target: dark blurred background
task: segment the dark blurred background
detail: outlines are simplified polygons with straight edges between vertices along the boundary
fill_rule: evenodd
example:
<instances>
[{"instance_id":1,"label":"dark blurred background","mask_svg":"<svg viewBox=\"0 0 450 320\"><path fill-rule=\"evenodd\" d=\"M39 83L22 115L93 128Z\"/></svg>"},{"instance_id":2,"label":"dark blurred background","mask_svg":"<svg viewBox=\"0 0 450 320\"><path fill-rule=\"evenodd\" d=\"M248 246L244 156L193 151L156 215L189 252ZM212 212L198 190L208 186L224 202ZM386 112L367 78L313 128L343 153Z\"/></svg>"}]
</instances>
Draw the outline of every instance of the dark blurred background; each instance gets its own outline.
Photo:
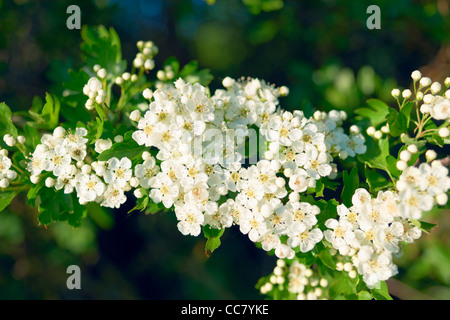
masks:
<instances>
[{"instance_id":1,"label":"dark blurred background","mask_svg":"<svg viewBox=\"0 0 450 320\"><path fill-rule=\"evenodd\" d=\"M214 76L211 88L217 88L225 76L235 77L249 76L262 78L271 83L288 86L291 94L281 101L284 109L302 109L309 113L315 108L326 110L337 108L350 112L373 96L392 103L390 92L393 87L410 87L410 73L417 69L437 82L450 75L450 3L446 0L351 1L347 0L290 1L276 0L150 0L41 1L21 0L0 0L0 101L4 101L14 110L28 110L35 95L43 97L45 92L60 93L61 83L67 76L66 69L81 67L80 50L80 31L66 29L67 7L75 3L80 7L82 25L112 25L120 36L125 59L133 61L137 40L153 40L160 50L155 59L158 68L168 56L176 56L182 65L196 59L202 68L209 68ZM15 199L12 206L0 214L0 299L262 299L254 287L259 278L271 272L276 259L253 245L248 238L233 228L224 233L221 247L208 258L204 251L205 239L182 236L177 229L175 216L170 213L149 216L139 213L126 214L133 204L129 202L123 210L111 212L92 206L82 228L75 230L63 223L51 225L47 229L37 226L35 212L24 204L23 199ZM398 259L400 274L389 283L391 291L400 299L450 299L450 222L443 212L431 212L426 219L439 224L438 228L407 248L404 255ZM66 268L72 264L80 265L82 273L82 290L71 291L66 288ZM381 8L381 30L370 30L366 27L367 7L375 3Z\"/></svg>"}]
</instances>

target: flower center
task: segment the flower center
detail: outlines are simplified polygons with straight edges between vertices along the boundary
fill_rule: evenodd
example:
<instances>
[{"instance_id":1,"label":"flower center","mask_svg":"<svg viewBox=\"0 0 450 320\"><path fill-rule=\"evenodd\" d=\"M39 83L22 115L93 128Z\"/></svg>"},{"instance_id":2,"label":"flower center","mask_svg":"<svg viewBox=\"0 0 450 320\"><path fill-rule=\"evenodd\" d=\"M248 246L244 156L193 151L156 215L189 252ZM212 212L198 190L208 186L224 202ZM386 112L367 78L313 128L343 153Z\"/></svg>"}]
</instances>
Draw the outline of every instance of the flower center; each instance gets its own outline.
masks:
<instances>
[{"instance_id":1,"label":"flower center","mask_svg":"<svg viewBox=\"0 0 450 320\"><path fill-rule=\"evenodd\" d=\"M239 173L235 172L234 171L231 175L231 179L236 182L239 181L240 177Z\"/></svg>"},{"instance_id":2,"label":"flower center","mask_svg":"<svg viewBox=\"0 0 450 320\"><path fill-rule=\"evenodd\" d=\"M287 128L283 127L280 129L280 137L287 137L289 133L289 130Z\"/></svg>"},{"instance_id":3,"label":"flower center","mask_svg":"<svg viewBox=\"0 0 450 320\"><path fill-rule=\"evenodd\" d=\"M145 134L149 135L152 134L153 130L153 126L151 125L146 125L143 130L144 130Z\"/></svg>"},{"instance_id":4,"label":"flower center","mask_svg":"<svg viewBox=\"0 0 450 320\"><path fill-rule=\"evenodd\" d=\"M91 181L87 182L87 185L86 183L87 188L92 189L95 187L96 183L94 181L90 180Z\"/></svg>"}]
</instances>

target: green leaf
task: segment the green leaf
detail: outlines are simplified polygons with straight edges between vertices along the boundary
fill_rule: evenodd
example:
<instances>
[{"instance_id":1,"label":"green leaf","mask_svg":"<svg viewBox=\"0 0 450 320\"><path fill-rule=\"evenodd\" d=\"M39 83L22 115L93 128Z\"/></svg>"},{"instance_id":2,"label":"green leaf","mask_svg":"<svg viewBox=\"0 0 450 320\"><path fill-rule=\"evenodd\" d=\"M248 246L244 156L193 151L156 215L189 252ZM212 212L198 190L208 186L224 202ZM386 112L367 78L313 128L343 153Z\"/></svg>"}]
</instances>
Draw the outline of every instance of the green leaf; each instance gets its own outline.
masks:
<instances>
[{"instance_id":1,"label":"green leaf","mask_svg":"<svg viewBox=\"0 0 450 320\"><path fill-rule=\"evenodd\" d=\"M335 278L335 282L331 284L328 291L329 293L330 298L334 299L335 298L341 295L346 296L354 295L357 293L356 290L356 285L345 272L340 272L338 276Z\"/></svg>"},{"instance_id":2,"label":"green leaf","mask_svg":"<svg viewBox=\"0 0 450 320\"><path fill-rule=\"evenodd\" d=\"M63 190L54 191L54 189L46 188L42 188L38 190L39 201L38 208L39 212L38 219L39 224L47 225L59 221L67 221L68 224L73 227L80 227L82 220L87 216L87 209L85 205L81 205L75 193L65 194ZM35 190L32 194L36 192Z\"/></svg>"},{"instance_id":3,"label":"green leaf","mask_svg":"<svg viewBox=\"0 0 450 320\"><path fill-rule=\"evenodd\" d=\"M369 99L367 102L368 108L359 108L355 110L355 113L360 116L369 119L372 126L377 126L386 121L386 117L389 113L390 107L381 100L373 99Z\"/></svg>"},{"instance_id":4,"label":"green leaf","mask_svg":"<svg viewBox=\"0 0 450 320\"><path fill-rule=\"evenodd\" d=\"M167 211L168 209L164 207L162 203L160 203L150 202L147 206L145 212L147 214L155 214L161 211Z\"/></svg>"},{"instance_id":5,"label":"green leaf","mask_svg":"<svg viewBox=\"0 0 450 320\"><path fill-rule=\"evenodd\" d=\"M90 77L88 73L84 70L77 70L69 69L68 71L69 79L63 83L63 88L67 90L72 93L77 93L81 94L85 97L85 101L87 98L83 93L83 89L84 85L86 85Z\"/></svg>"},{"instance_id":6,"label":"green leaf","mask_svg":"<svg viewBox=\"0 0 450 320\"><path fill-rule=\"evenodd\" d=\"M99 205L98 203L91 202L86 205L90 219L93 221L101 228L105 230L110 230L113 228L115 221L111 214L110 213L106 208Z\"/></svg>"},{"instance_id":7,"label":"green leaf","mask_svg":"<svg viewBox=\"0 0 450 320\"><path fill-rule=\"evenodd\" d=\"M18 135L17 130L12 121L11 112L10 108L3 102L1 103L0 104L0 136L2 137L7 134L9 134L15 137Z\"/></svg>"},{"instance_id":8,"label":"green leaf","mask_svg":"<svg viewBox=\"0 0 450 320\"><path fill-rule=\"evenodd\" d=\"M389 132L392 137L397 137L404 133L408 132L413 104L412 102L409 102L400 109L399 111L390 107L389 112L386 118L389 125Z\"/></svg>"},{"instance_id":9,"label":"green leaf","mask_svg":"<svg viewBox=\"0 0 450 320\"><path fill-rule=\"evenodd\" d=\"M439 136L438 130L437 130L430 136L429 136L426 138L429 143L436 145L440 147L443 147L445 143L443 138Z\"/></svg>"},{"instance_id":10,"label":"green leaf","mask_svg":"<svg viewBox=\"0 0 450 320\"><path fill-rule=\"evenodd\" d=\"M334 199L331 199L327 201L323 200L318 201L313 201L312 204L319 206L320 210L320 214L317 215L318 223L318 227L322 230L328 229L325 226L325 221L331 218L336 218L337 216L337 209L336 209L339 204L339 202ZM303 198L302 200L303 202L307 199Z\"/></svg>"},{"instance_id":11,"label":"green leaf","mask_svg":"<svg viewBox=\"0 0 450 320\"><path fill-rule=\"evenodd\" d=\"M424 140L419 140L410 137L406 135L402 137L402 142L404 142L406 146L412 145L412 144L416 145L418 149L420 149L426 145L426 141Z\"/></svg>"},{"instance_id":12,"label":"green leaf","mask_svg":"<svg viewBox=\"0 0 450 320\"><path fill-rule=\"evenodd\" d=\"M194 73L197 72L198 68L198 62L196 61L191 61L185 65L181 70L180 73L180 77L185 78L189 75Z\"/></svg>"},{"instance_id":13,"label":"green leaf","mask_svg":"<svg viewBox=\"0 0 450 320\"><path fill-rule=\"evenodd\" d=\"M333 270L337 269L336 268L336 264L335 260L331 254L330 253L329 249L325 247L325 248L321 250L317 256L322 262L324 265Z\"/></svg>"},{"instance_id":14,"label":"green leaf","mask_svg":"<svg viewBox=\"0 0 450 320\"><path fill-rule=\"evenodd\" d=\"M393 185L392 181L390 181L377 170L373 169L370 169L366 164L365 169L365 173L366 181L369 186L369 189L371 193L375 194L379 191L383 189L393 186Z\"/></svg>"},{"instance_id":15,"label":"green leaf","mask_svg":"<svg viewBox=\"0 0 450 320\"><path fill-rule=\"evenodd\" d=\"M191 61L182 68L180 72L180 77L184 79L185 81L193 83L199 83L205 86L209 85L209 84L212 80L214 78L209 69L206 69L198 70L198 62L196 61Z\"/></svg>"},{"instance_id":16,"label":"green leaf","mask_svg":"<svg viewBox=\"0 0 450 320\"><path fill-rule=\"evenodd\" d=\"M37 111L33 110L28 111L35 122L33 123L29 123L29 125L37 129L51 130L57 127L59 123L59 118L61 106L59 99L55 96L49 93L46 93L46 101L41 110Z\"/></svg>"},{"instance_id":17,"label":"green leaf","mask_svg":"<svg viewBox=\"0 0 450 320\"><path fill-rule=\"evenodd\" d=\"M378 283L379 287L379 288L376 287L370 290L373 296L376 300L393 300L389 293L387 285L385 281L381 281Z\"/></svg>"},{"instance_id":18,"label":"green leaf","mask_svg":"<svg viewBox=\"0 0 450 320\"><path fill-rule=\"evenodd\" d=\"M199 83L204 86L208 86L213 79L214 78L209 69L202 69L195 74L187 76L187 78L186 80L193 83Z\"/></svg>"},{"instance_id":19,"label":"green leaf","mask_svg":"<svg viewBox=\"0 0 450 320\"><path fill-rule=\"evenodd\" d=\"M336 191L339 186L341 185L340 182L331 180L326 177L325 177L320 180L324 185L324 188L329 189L335 191Z\"/></svg>"},{"instance_id":20,"label":"green leaf","mask_svg":"<svg viewBox=\"0 0 450 320\"><path fill-rule=\"evenodd\" d=\"M392 176L396 178L399 178L402 172L397 168L397 158L393 157L392 155L388 155L386 158L387 168Z\"/></svg>"},{"instance_id":21,"label":"green leaf","mask_svg":"<svg viewBox=\"0 0 450 320\"><path fill-rule=\"evenodd\" d=\"M216 229L212 228L209 226L205 226L202 228L205 238L206 236L207 240L205 247L205 252L206 250L207 254L211 253L218 248L221 244L220 238L223 234L225 230L225 228L220 229Z\"/></svg>"},{"instance_id":22,"label":"green leaf","mask_svg":"<svg viewBox=\"0 0 450 320\"><path fill-rule=\"evenodd\" d=\"M165 67L169 66L173 71L175 74L176 75L178 74L180 65L179 64L178 59L177 61L176 57L171 56L166 59L163 65Z\"/></svg>"},{"instance_id":23,"label":"green leaf","mask_svg":"<svg viewBox=\"0 0 450 320\"><path fill-rule=\"evenodd\" d=\"M23 135L25 136L26 140L26 145L31 146L32 149L36 149L35 148L39 143L40 145L40 136L39 131L35 128L31 126L29 122L27 122L23 128Z\"/></svg>"},{"instance_id":24,"label":"green leaf","mask_svg":"<svg viewBox=\"0 0 450 320\"><path fill-rule=\"evenodd\" d=\"M438 226L435 224L430 223L423 221L412 219L411 221L415 226L419 228L426 233L430 233L430 231L434 228Z\"/></svg>"},{"instance_id":25,"label":"green leaf","mask_svg":"<svg viewBox=\"0 0 450 320\"><path fill-rule=\"evenodd\" d=\"M143 211L146 209L149 203L150 199L148 195L142 197L138 199L137 199L135 207L128 211L128 213L130 213L136 210Z\"/></svg>"},{"instance_id":26,"label":"green leaf","mask_svg":"<svg viewBox=\"0 0 450 320\"><path fill-rule=\"evenodd\" d=\"M312 251L306 252L305 253L298 251L300 252L296 252L296 259L301 263L308 267L312 266L312 265L315 261L316 260L314 255L313 255ZM293 250L299 250L299 247L298 247Z\"/></svg>"},{"instance_id":27,"label":"green leaf","mask_svg":"<svg viewBox=\"0 0 450 320\"><path fill-rule=\"evenodd\" d=\"M133 160L141 156L143 152L149 149L143 145L141 146L135 141L131 139L129 140L125 140L122 142L113 144L113 145L110 149L106 150L99 155L98 158L99 161L106 161L114 157L120 159L126 157L131 160Z\"/></svg>"},{"instance_id":28,"label":"green leaf","mask_svg":"<svg viewBox=\"0 0 450 320\"><path fill-rule=\"evenodd\" d=\"M344 185L341 196L341 199L346 206L350 207L352 204L352 197L355 191L359 186L359 178L358 169L355 165L351 171L349 175L347 171L343 171L343 185Z\"/></svg>"},{"instance_id":29,"label":"green leaf","mask_svg":"<svg viewBox=\"0 0 450 320\"><path fill-rule=\"evenodd\" d=\"M406 130L410 129L409 128L410 123L411 115L413 108L414 104L413 102L409 102L403 106L400 110L400 114L402 114L406 120Z\"/></svg>"},{"instance_id":30,"label":"green leaf","mask_svg":"<svg viewBox=\"0 0 450 320\"><path fill-rule=\"evenodd\" d=\"M243 0L244 6L245 4L248 8L249 12L256 15L261 13L261 11L265 12L269 12L279 10L283 8L284 4L283 0Z\"/></svg>"},{"instance_id":31,"label":"green leaf","mask_svg":"<svg viewBox=\"0 0 450 320\"><path fill-rule=\"evenodd\" d=\"M316 197L323 197L323 193L325 186L325 184L320 180L319 179L316 183L315 191L316 195Z\"/></svg>"},{"instance_id":32,"label":"green leaf","mask_svg":"<svg viewBox=\"0 0 450 320\"><path fill-rule=\"evenodd\" d=\"M372 139L367 139L367 153L360 155L358 155L358 159L364 163L371 168L380 169L386 172L391 176L390 170L390 166L387 161L390 154L389 147L389 142L387 138L383 139L376 140Z\"/></svg>"},{"instance_id":33,"label":"green leaf","mask_svg":"<svg viewBox=\"0 0 450 320\"><path fill-rule=\"evenodd\" d=\"M84 26L81 31L81 35L83 40L81 47L83 51L83 57L87 64L92 67L97 64L109 71L114 76L118 76L124 67L121 65L122 56L120 40L117 34L113 28L109 28L109 30L103 26L94 27Z\"/></svg>"},{"instance_id":34,"label":"green leaf","mask_svg":"<svg viewBox=\"0 0 450 320\"><path fill-rule=\"evenodd\" d=\"M64 213L60 215L58 221L67 221L70 226L77 228L81 226L81 222L87 215L87 209L85 205L81 205L75 193L69 194L64 194L60 202L60 206L65 209Z\"/></svg>"},{"instance_id":35,"label":"green leaf","mask_svg":"<svg viewBox=\"0 0 450 320\"><path fill-rule=\"evenodd\" d=\"M366 291L362 291L357 293L357 299L360 300L372 300L373 298L372 294L370 292Z\"/></svg>"},{"instance_id":36,"label":"green leaf","mask_svg":"<svg viewBox=\"0 0 450 320\"><path fill-rule=\"evenodd\" d=\"M1 192L0 193L0 212L2 212L11 202L18 193L17 191L3 191Z\"/></svg>"}]
</instances>

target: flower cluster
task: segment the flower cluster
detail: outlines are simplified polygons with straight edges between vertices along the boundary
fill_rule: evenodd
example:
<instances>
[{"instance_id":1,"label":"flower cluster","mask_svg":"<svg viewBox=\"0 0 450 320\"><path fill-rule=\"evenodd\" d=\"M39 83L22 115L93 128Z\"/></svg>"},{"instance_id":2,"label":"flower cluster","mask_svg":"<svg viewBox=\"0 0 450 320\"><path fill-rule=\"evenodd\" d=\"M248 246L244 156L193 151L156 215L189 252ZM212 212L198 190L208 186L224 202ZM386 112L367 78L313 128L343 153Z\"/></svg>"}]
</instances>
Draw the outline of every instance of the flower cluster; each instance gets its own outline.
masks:
<instances>
[{"instance_id":1,"label":"flower cluster","mask_svg":"<svg viewBox=\"0 0 450 320\"><path fill-rule=\"evenodd\" d=\"M287 294L298 300L316 300L327 299L328 297L327 291L329 283L328 279L324 277L321 277L310 268L295 260L288 265L284 260L279 259L276 266L273 271L263 282L259 284L259 289L262 294L268 295L272 294L276 291Z\"/></svg>"},{"instance_id":2,"label":"flower cluster","mask_svg":"<svg viewBox=\"0 0 450 320\"><path fill-rule=\"evenodd\" d=\"M101 104L105 102L106 95L106 91L103 89L103 85L101 81L96 77L91 77L88 81L88 82L84 87L82 92L90 98L86 101L85 106L88 110L91 110L95 108L95 104Z\"/></svg>"},{"instance_id":3,"label":"flower cluster","mask_svg":"<svg viewBox=\"0 0 450 320\"><path fill-rule=\"evenodd\" d=\"M397 186L399 192L389 191L379 191L376 198L372 197L366 189L362 188L357 189L352 198L352 205L349 209L343 203L337 207L338 219L328 219L325 224L328 229L324 231L324 237L340 255L352 257L352 261L358 272L369 287L375 286L379 281L385 281L397 273L397 268L393 261L393 256L400 253L402 243L412 243L421 236L422 231L414 224L415 220L420 218L423 211L430 210L434 204L433 198L428 192L442 194L443 189L448 190L449 182L447 175L447 169L441 165L439 161L434 161L432 165L424 164L417 168L412 167L404 171ZM438 180L435 174L439 174Z\"/></svg>"},{"instance_id":4,"label":"flower cluster","mask_svg":"<svg viewBox=\"0 0 450 320\"><path fill-rule=\"evenodd\" d=\"M126 201L125 192L131 190L130 181L132 177L131 162L128 158L112 158L105 162L97 161L89 163L87 155L87 130L83 128L78 128L73 132L58 126L51 134L45 134L41 139L41 143L37 146L28 163L27 169L31 174L30 179L33 183L37 183L45 176L45 185L49 188L53 187L57 190L63 190L67 195L75 191L81 205L90 202L96 202L106 207L118 207Z\"/></svg>"},{"instance_id":5,"label":"flower cluster","mask_svg":"<svg viewBox=\"0 0 450 320\"><path fill-rule=\"evenodd\" d=\"M419 69L412 72L411 77L414 82L414 96L410 89L403 90L402 93L398 88L393 89L391 93L394 98L399 99L400 95L404 100L408 100L411 98L421 102L420 109L419 109L422 114L430 117L436 120L443 120L447 121L450 120L450 77L445 78L444 85L448 88L442 95L443 87L440 82L433 82L429 77L423 76Z\"/></svg>"},{"instance_id":6,"label":"flower cluster","mask_svg":"<svg viewBox=\"0 0 450 320\"><path fill-rule=\"evenodd\" d=\"M0 188L7 188L12 180L15 180L17 177L17 172L11 169L12 164L11 160L8 156L8 152L6 149L2 149L1 151L0 149Z\"/></svg>"},{"instance_id":7,"label":"flower cluster","mask_svg":"<svg viewBox=\"0 0 450 320\"><path fill-rule=\"evenodd\" d=\"M392 256L400 253L400 242L412 242L421 236L421 231L413 222L436 204L446 205L450 180L447 169L438 161L422 164L418 167L407 167L412 154L419 152L411 146L401 152L397 167L403 171L394 191L380 191L374 199L366 189L356 189L350 209L343 204L337 206L338 218L325 221L326 231L318 222L320 207L301 195L314 189L322 178L334 179L339 175L335 159L343 160L367 152L366 141L358 126L352 125L347 133L343 128L348 115L342 111L316 112L309 118L301 111L282 111L278 101L290 91L285 87L276 87L259 79L249 78L233 79L227 76L222 82L223 86L212 94L201 84L187 82L181 78L173 82L174 70L168 65L159 75L155 90L146 89L141 93L145 101L126 111L134 128L127 135L144 150L139 158L113 157L103 162L94 158L114 146L111 139L96 139L93 152L88 149L87 129L77 127L74 132L57 127L52 134L45 134L29 159L28 168L33 184L45 177L45 185L69 193L75 192L81 204L96 202L105 207L118 208L127 200L126 192L132 191L137 198L153 202L174 210L180 233L197 237L205 226L219 230L236 225L240 231L267 251L272 251L280 259L293 259L297 252L308 253L323 240L348 261L342 267L353 279L358 272L369 287L375 286L378 281L388 279L397 272ZM267 293L274 284L283 285L286 280L288 292L300 299L322 297L316 281L311 282L312 271L296 261L291 262L284 281L281 270L283 262L279 260L274 280L269 281L261 290ZM96 66L97 77L91 77L82 92L89 97L85 106L90 110L105 102L106 70ZM139 52L132 66L142 73L154 68L153 57L159 49L151 42L138 42ZM112 80L120 87L138 75L126 72ZM434 119L441 119L444 111L446 104L441 101L433 105ZM373 127L367 133L377 139L390 132L387 124L378 131ZM437 94L441 91L436 84L431 84L431 94ZM430 85L419 76L420 89ZM114 143L124 141L124 136L115 136ZM2 157L3 168L10 167ZM411 96L408 92L402 92L405 99ZM306 288L315 288L310 293Z\"/></svg>"},{"instance_id":8,"label":"flower cluster","mask_svg":"<svg viewBox=\"0 0 450 320\"><path fill-rule=\"evenodd\" d=\"M133 66L136 68L142 68L147 71L154 69L155 65L153 58L158 52L159 50L157 46L151 41L138 41L137 43L137 47L140 51L136 56L133 62Z\"/></svg>"},{"instance_id":9,"label":"flower cluster","mask_svg":"<svg viewBox=\"0 0 450 320\"><path fill-rule=\"evenodd\" d=\"M223 82L225 89L219 89L209 98L204 86L184 82L181 78L171 86L160 88L150 94L143 92L150 101L148 108L142 115L139 110L131 112L130 119L136 122L137 128L132 137L140 145L155 149L158 165L152 160L140 165L138 177L140 187L147 190L151 199L167 208L174 207L179 229L183 234L198 235L205 224L217 229L228 228L234 224L254 242L259 242L266 251L275 250L276 255L281 258L292 257L297 246L304 252L311 250L323 237L315 217L320 211L317 206L300 201L300 193L314 187L320 178L333 175L333 155L339 155L343 158L365 152L364 138L357 130L347 136L341 127L346 113L334 111L317 114L312 118L305 117L302 112L282 112L277 109L279 96L287 93L287 89L277 88L257 79L243 79L239 81L226 77ZM246 141L249 147L266 144L268 148L254 151L254 162L245 164ZM252 136L252 125L260 129ZM146 192L137 191L139 197ZM262 152L264 158L257 159Z\"/></svg>"},{"instance_id":10,"label":"flower cluster","mask_svg":"<svg viewBox=\"0 0 450 320\"><path fill-rule=\"evenodd\" d=\"M423 212L431 210L436 204L444 206L447 202L448 198L447 193L450 188L450 178L448 175L448 168L444 166L440 160L435 160L430 163L422 163L417 167L407 167L402 173L396 185L400 204L399 209L399 215L404 218L411 219L421 219Z\"/></svg>"}]
</instances>

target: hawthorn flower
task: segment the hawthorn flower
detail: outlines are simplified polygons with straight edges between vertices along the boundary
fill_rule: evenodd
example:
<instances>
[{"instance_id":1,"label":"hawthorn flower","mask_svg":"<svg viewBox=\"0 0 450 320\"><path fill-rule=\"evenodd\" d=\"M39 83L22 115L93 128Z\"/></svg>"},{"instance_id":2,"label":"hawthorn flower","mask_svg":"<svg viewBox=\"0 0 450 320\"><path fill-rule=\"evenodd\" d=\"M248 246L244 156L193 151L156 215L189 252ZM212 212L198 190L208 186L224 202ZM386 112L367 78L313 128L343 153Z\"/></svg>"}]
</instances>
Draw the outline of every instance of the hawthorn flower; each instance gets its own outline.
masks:
<instances>
[{"instance_id":1,"label":"hawthorn flower","mask_svg":"<svg viewBox=\"0 0 450 320\"><path fill-rule=\"evenodd\" d=\"M344 147L341 149L344 151L351 157L353 157L357 154L364 154L367 150L367 146L363 143L365 143L365 139L363 135L361 134L353 134L348 138L344 138L345 142ZM343 136L346 137L348 136Z\"/></svg>"},{"instance_id":2,"label":"hawthorn flower","mask_svg":"<svg viewBox=\"0 0 450 320\"><path fill-rule=\"evenodd\" d=\"M402 238L404 231L404 227L402 223L398 222L394 222L386 228L381 228L377 229L377 232L375 236L378 243L386 250L393 253L397 253L400 249L399 244L402 240Z\"/></svg>"},{"instance_id":3,"label":"hawthorn flower","mask_svg":"<svg viewBox=\"0 0 450 320\"><path fill-rule=\"evenodd\" d=\"M139 178L140 185L144 188L149 189L152 185L154 178L159 171L159 167L156 164L155 158L151 157L151 156L145 160L142 164L137 164L135 168L135 177Z\"/></svg>"},{"instance_id":4,"label":"hawthorn flower","mask_svg":"<svg viewBox=\"0 0 450 320\"><path fill-rule=\"evenodd\" d=\"M30 173L32 176L36 176L40 175L41 172L45 170L46 162L46 155L49 147L43 144L38 144L40 145L37 145L35 150L31 156L31 160L29 161L27 165L27 169Z\"/></svg>"},{"instance_id":5,"label":"hawthorn flower","mask_svg":"<svg viewBox=\"0 0 450 320\"><path fill-rule=\"evenodd\" d=\"M212 228L217 229L227 228L233 226L233 215L231 214L232 210L229 202L227 201L221 205L218 209L212 212L210 211L205 211L204 218L204 223ZM233 199L227 199L232 200Z\"/></svg>"},{"instance_id":6,"label":"hawthorn flower","mask_svg":"<svg viewBox=\"0 0 450 320\"><path fill-rule=\"evenodd\" d=\"M306 252L311 251L317 243L318 243L323 239L323 235L322 231L318 228L315 228L311 230L306 230L293 236L289 237L288 242L288 246L289 244L292 248L299 247L300 247L300 251L305 253Z\"/></svg>"},{"instance_id":7,"label":"hawthorn flower","mask_svg":"<svg viewBox=\"0 0 450 320\"><path fill-rule=\"evenodd\" d=\"M325 230L323 233L326 240L331 243L333 247L337 249L341 255L348 255L350 251L350 245L353 241L355 239L355 235L352 228L352 225L348 222L344 220L343 221L339 221L335 219L329 219L325 222L325 226L331 230Z\"/></svg>"},{"instance_id":8,"label":"hawthorn flower","mask_svg":"<svg viewBox=\"0 0 450 320\"><path fill-rule=\"evenodd\" d=\"M422 216L422 212L431 210L434 203L434 199L432 195L420 193L417 189L410 188L406 188L399 192L399 211L402 217L410 219L420 219Z\"/></svg>"},{"instance_id":9,"label":"hawthorn flower","mask_svg":"<svg viewBox=\"0 0 450 320\"><path fill-rule=\"evenodd\" d=\"M266 135L267 141L274 141L278 142L281 146L288 146L292 145L293 141L297 141L302 138L303 133L301 129L297 127L297 128L292 125L290 119L284 119L279 116L273 116L268 125L269 129Z\"/></svg>"},{"instance_id":10,"label":"hawthorn flower","mask_svg":"<svg viewBox=\"0 0 450 320\"><path fill-rule=\"evenodd\" d=\"M76 179L75 179L78 172L78 171L75 165L68 165L63 168L56 180L54 186L56 190L59 190L64 189L64 194L68 194L72 193L76 185Z\"/></svg>"},{"instance_id":11,"label":"hawthorn flower","mask_svg":"<svg viewBox=\"0 0 450 320\"><path fill-rule=\"evenodd\" d=\"M263 250L268 251L278 247L280 244L281 246L281 241L278 235L277 235L272 232L268 231L267 233L261 235L257 242L261 243Z\"/></svg>"},{"instance_id":12,"label":"hawthorn flower","mask_svg":"<svg viewBox=\"0 0 450 320\"><path fill-rule=\"evenodd\" d=\"M185 196L185 201L193 203L197 203L199 204L204 202L208 199L209 195L209 191L208 190L209 188L207 183L203 181L200 181L195 183L189 191L185 193L184 198Z\"/></svg>"},{"instance_id":13,"label":"hawthorn flower","mask_svg":"<svg viewBox=\"0 0 450 320\"><path fill-rule=\"evenodd\" d=\"M119 208L122 204L126 202L127 198L125 194L124 185L123 185L116 180L115 180L110 183L108 183L104 192L102 196L102 200L101 205L106 207L115 208Z\"/></svg>"},{"instance_id":14,"label":"hawthorn flower","mask_svg":"<svg viewBox=\"0 0 450 320\"><path fill-rule=\"evenodd\" d=\"M166 173L159 172L156 176L151 189L150 194L151 199L156 203L162 202L165 207L169 208L173 205L179 194L179 188L178 183L173 181Z\"/></svg>"},{"instance_id":15,"label":"hawthorn flower","mask_svg":"<svg viewBox=\"0 0 450 320\"><path fill-rule=\"evenodd\" d=\"M426 163L422 163L419 167L420 173L420 178L419 187L421 191L426 190L428 194L435 196L440 194L445 193L450 189L450 177L448 177L448 168L442 165L441 161L433 161L430 165Z\"/></svg>"},{"instance_id":16,"label":"hawthorn flower","mask_svg":"<svg viewBox=\"0 0 450 320\"><path fill-rule=\"evenodd\" d=\"M86 144L88 141L88 139L84 137L88 134L88 133L87 129L80 127L75 128L75 132L71 132L71 131L65 133L64 139L67 143L68 147L76 146L82 144Z\"/></svg>"},{"instance_id":17,"label":"hawthorn flower","mask_svg":"<svg viewBox=\"0 0 450 320\"><path fill-rule=\"evenodd\" d=\"M175 209L176 216L178 220L178 228L180 232L184 235L189 235L198 236L201 231L201 227L204 221L204 216L202 212L198 209L196 205L188 203L182 206L176 206Z\"/></svg>"},{"instance_id":18,"label":"hawthorn flower","mask_svg":"<svg viewBox=\"0 0 450 320\"><path fill-rule=\"evenodd\" d=\"M125 157L119 160L118 158L113 157L106 162L107 169L104 175L105 183L111 183L115 181L119 184L123 185L130 180L132 176L131 161Z\"/></svg>"},{"instance_id":19,"label":"hawthorn flower","mask_svg":"<svg viewBox=\"0 0 450 320\"><path fill-rule=\"evenodd\" d=\"M6 156L2 155L0 155L0 176L2 176L6 175L10 168L12 164L11 160Z\"/></svg>"},{"instance_id":20,"label":"hawthorn flower","mask_svg":"<svg viewBox=\"0 0 450 320\"><path fill-rule=\"evenodd\" d=\"M276 178L276 173L279 169L279 165L277 161L260 160L257 164L252 166L247 169L247 175L249 180L260 185L263 189L265 193L275 193L278 188L275 182Z\"/></svg>"},{"instance_id":21,"label":"hawthorn flower","mask_svg":"<svg viewBox=\"0 0 450 320\"><path fill-rule=\"evenodd\" d=\"M393 264L392 260L392 256L388 253L383 251L379 253L375 251L370 247L366 246L361 248L354 260L354 263L357 267L358 273L362 275L364 281L369 288L374 288L379 281L383 281L387 280L393 276L398 272L397 267Z\"/></svg>"},{"instance_id":22,"label":"hawthorn flower","mask_svg":"<svg viewBox=\"0 0 450 320\"><path fill-rule=\"evenodd\" d=\"M139 145L144 145L148 147L156 145L155 126L158 120L158 118L156 114L148 110L144 115L144 117L140 119L137 126L139 130L133 132L132 137Z\"/></svg>"},{"instance_id":23,"label":"hawthorn flower","mask_svg":"<svg viewBox=\"0 0 450 320\"><path fill-rule=\"evenodd\" d=\"M301 168L297 168L291 176L290 174L289 181L289 187L295 192L302 192L306 191L309 187L314 187L316 182L312 179L311 179L306 170Z\"/></svg>"},{"instance_id":24,"label":"hawthorn flower","mask_svg":"<svg viewBox=\"0 0 450 320\"><path fill-rule=\"evenodd\" d=\"M331 173L332 169L331 165L329 163L331 158L324 152L320 152L315 146L311 145L306 145L305 152L297 155L296 160L297 165L304 168L309 176L317 180L321 177L327 176Z\"/></svg>"},{"instance_id":25,"label":"hawthorn flower","mask_svg":"<svg viewBox=\"0 0 450 320\"><path fill-rule=\"evenodd\" d=\"M55 149L47 151L45 159L45 163L44 170L53 172L54 175L57 176L61 175L65 170L65 169L71 162L71 157L65 145L56 145Z\"/></svg>"},{"instance_id":26,"label":"hawthorn flower","mask_svg":"<svg viewBox=\"0 0 450 320\"><path fill-rule=\"evenodd\" d=\"M223 172L224 178L224 182L228 190L232 192L240 191L242 187L241 185L243 180L243 179L248 180L247 169L242 167L236 167L236 166L233 168L228 170L224 170Z\"/></svg>"},{"instance_id":27,"label":"hawthorn flower","mask_svg":"<svg viewBox=\"0 0 450 320\"><path fill-rule=\"evenodd\" d=\"M83 204L94 201L103 194L105 189L105 185L97 175L93 174L82 174L78 176L77 181L76 190L77 188L77 194L80 200L80 203Z\"/></svg>"},{"instance_id":28,"label":"hawthorn flower","mask_svg":"<svg viewBox=\"0 0 450 320\"><path fill-rule=\"evenodd\" d=\"M239 222L240 226L240 231L244 234L248 234L249 239L253 242L255 242L263 235L268 231L269 227L267 222L262 215L256 213L251 210L246 212L240 216Z\"/></svg>"}]
</instances>

